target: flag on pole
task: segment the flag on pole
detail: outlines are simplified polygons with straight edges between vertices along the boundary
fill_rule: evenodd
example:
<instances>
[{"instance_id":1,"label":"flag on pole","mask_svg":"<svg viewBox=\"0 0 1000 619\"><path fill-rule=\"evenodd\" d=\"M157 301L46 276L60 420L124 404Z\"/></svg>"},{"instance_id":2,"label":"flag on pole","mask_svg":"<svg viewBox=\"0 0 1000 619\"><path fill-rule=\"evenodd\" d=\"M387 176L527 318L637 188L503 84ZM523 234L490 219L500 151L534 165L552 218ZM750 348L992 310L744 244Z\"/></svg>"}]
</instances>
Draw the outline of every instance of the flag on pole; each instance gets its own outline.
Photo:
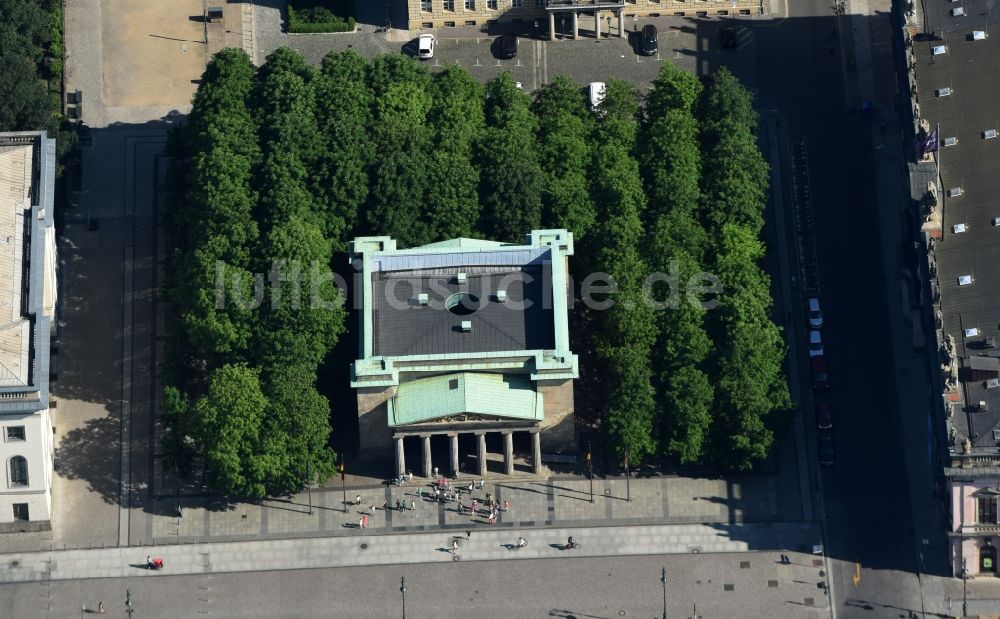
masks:
<instances>
[{"instance_id":1,"label":"flag on pole","mask_svg":"<svg viewBox=\"0 0 1000 619\"><path fill-rule=\"evenodd\" d=\"M940 142L939 135L939 125L934 128L927 137L920 141L919 146L919 153L921 159L928 153L938 151Z\"/></svg>"}]
</instances>

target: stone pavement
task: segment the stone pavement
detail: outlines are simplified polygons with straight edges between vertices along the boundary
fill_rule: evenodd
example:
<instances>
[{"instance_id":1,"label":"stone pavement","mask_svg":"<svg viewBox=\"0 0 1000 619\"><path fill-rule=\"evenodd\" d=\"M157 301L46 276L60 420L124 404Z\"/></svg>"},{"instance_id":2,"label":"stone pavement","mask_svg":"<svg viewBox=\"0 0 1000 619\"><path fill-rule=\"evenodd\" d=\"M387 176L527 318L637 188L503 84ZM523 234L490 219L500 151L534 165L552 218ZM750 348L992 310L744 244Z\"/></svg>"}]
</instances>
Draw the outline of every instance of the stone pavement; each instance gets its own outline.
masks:
<instances>
[{"instance_id":1,"label":"stone pavement","mask_svg":"<svg viewBox=\"0 0 1000 619\"><path fill-rule=\"evenodd\" d=\"M756 525L650 525L626 527L585 527L530 530L515 528L470 531L468 536L462 531L400 534L389 536L362 533L355 537L331 537L167 546L54 551L0 555L0 582L22 582L101 578L282 570L292 569L443 562L457 560L484 560L554 558L562 555L561 546L571 534L582 547L572 550L573 556L602 556L737 552L811 547L820 541L820 533L815 525L803 523L769 523ZM162 572L145 569L146 555L164 559L165 567ZM518 551L511 549L519 536L525 537L529 545Z\"/></svg>"},{"instance_id":2,"label":"stone pavement","mask_svg":"<svg viewBox=\"0 0 1000 619\"><path fill-rule=\"evenodd\" d=\"M440 503L427 497L433 486L416 478L405 486L330 488L312 491L313 515L309 514L309 494L303 492L291 497L231 505L229 509L213 509L200 499L181 499L183 517L177 517L175 500L168 498L145 504L144 514L132 514L132 545L156 545L214 541L254 540L263 538L361 535L357 520L366 513L369 517L368 529L382 533L452 530L489 527L484 510L474 516L467 513L472 501L464 488L459 499L466 512L460 515L457 502ZM594 479L594 501L590 502L590 485L588 479L547 479L488 482L471 496L482 504L488 493L509 504L509 511L501 511L494 527L503 527L662 524L796 522L802 519L798 510L786 514L779 507L777 480L770 476L749 476L735 480L676 477L660 477L631 480L631 501L624 478ZM383 503L394 508L397 500L405 502L407 510L382 509ZM455 487L467 486L472 480L464 477ZM359 493L363 503L354 504Z\"/></svg>"}]
</instances>

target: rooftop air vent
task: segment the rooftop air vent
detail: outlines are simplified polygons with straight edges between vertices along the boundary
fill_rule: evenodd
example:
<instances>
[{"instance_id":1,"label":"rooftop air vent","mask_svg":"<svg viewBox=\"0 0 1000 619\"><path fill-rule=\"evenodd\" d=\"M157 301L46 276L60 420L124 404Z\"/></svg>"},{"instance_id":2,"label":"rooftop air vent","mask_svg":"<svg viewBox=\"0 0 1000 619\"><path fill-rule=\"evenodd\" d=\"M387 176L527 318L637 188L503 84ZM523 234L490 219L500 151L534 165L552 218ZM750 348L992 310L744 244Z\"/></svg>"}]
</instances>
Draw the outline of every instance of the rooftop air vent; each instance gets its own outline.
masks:
<instances>
[{"instance_id":1,"label":"rooftop air vent","mask_svg":"<svg viewBox=\"0 0 1000 619\"><path fill-rule=\"evenodd\" d=\"M951 198L957 197L962 195L962 187L955 187L949 189L947 193L948 197Z\"/></svg>"},{"instance_id":2,"label":"rooftop air vent","mask_svg":"<svg viewBox=\"0 0 1000 619\"><path fill-rule=\"evenodd\" d=\"M947 46L943 45L932 46L932 51L933 55L942 55L947 53Z\"/></svg>"},{"instance_id":3,"label":"rooftop air vent","mask_svg":"<svg viewBox=\"0 0 1000 619\"><path fill-rule=\"evenodd\" d=\"M938 97L944 97L952 95L952 89L949 87L942 87L935 92Z\"/></svg>"},{"instance_id":4,"label":"rooftop air vent","mask_svg":"<svg viewBox=\"0 0 1000 619\"><path fill-rule=\"evenodd\" d=\"M987 389L991 389L1000 388L1000 378L990 378L985 381L985 385Z\"/></svg>"},{"instance_id":5,"label":"rooftop air vent","mask_svg":"<svg viewBox=\"0 0 1000 619\"><path fill-rule=\"evenodd\" d=\"M965 9L962 7L958 7L951 9L950 13L953 17L964 16L965 14Z\"/></svg>"},{"instance_id":6,"label":"rooftop air vent","mask_svg":"<svg viewBox=\"0 0 1000 619\"><path fill-rule=\"evenodd\" d=\"M984 131L982 135L984 140L993 139L998 137L998 131L995 129L989 129Z\"/></svg>"},{"instance_id":7,"label":"rooftop air vent","mask_svg":"<svg viewBox=\"0 0 1000 619\"><path fill-rule=\"evenodd\" d=\"M506 290L498 290L496 293L496 298L497 302L502 303L506 302L507 298L507 294Z\"/></svg>"},{"instance_id":8,"label":"rooftop air vent","mask_svg":"<svg viewBox=\"0 0 1000 619\"><path fill-rule=\"evenodd\" d=\"M971 37L973 41L986 40L987 36L985 31L977 31L979 30L971 32Z\"/></svg>"},{"instance_id":9,"label":"rooftop air vent","mask_svg":"<svg viewBox=\"0 0 1000 619\"><path fill-rule=\"evenodd\" d=\"M427 306L429 301L428 294L424 293L417 294L417 301L420 306Z\"/></svg>"},{"instance_id":10,"label":"rooftop air vent","mask_svg":"<svg viewBox=\"0 0 1000 619\"><path fill-rule=\"evenodd\" d=\"M966 338L974 337L979 335L979 329L976 327L964 328L964 332Z\"/></svg>"},{"instance_id":11,"label":"rooftop air vent","mask_svg":"<svg viewBox=\"0 0 1000 619\"><path fill-rule=\"evenodd\" d=\"M953 233L957 234L966 232L967 228L966 224L964 223L958 223L953 226Z\"/></svg>"},{"instance_id":12,"label":"rooftop air vent","mask_svg":"<svg viewBox=\"0 0 1000 619\"><path fill-rule=\"evenodd\" d=\"M472 324L471 321L462 321L461 324L461 331L464 332L471 332L472 328Z\"/></svg>"},{"instance_id":13,"label":"rooftop air vent","mask_svg":"<svg viewBox=\"0 0 1000 619\"><path fill-rule=\"evenodd\" d=\"M996 227L999 226L1000 226L1000 217L995 217L993 218L992 219L992 225Z\"/></svg>"},{"instance_id":14,"label":"rooftop air vent","mask_svg":"<svg viewBox=\"0 0 1000 619\"><path fill-rule=\"evenodd\" d=\"M459 272L456 276L456 282L461 285L467 283L467 274L464 272Z\"/></svg>"},{"instance_id":15,"label":"rooftop air vent","mask_svg":"<svg viewBox=\"0 0 1000 619\"><path fill-rule=\"evenodd\" d=\"M958 284L961 286L965 286L973 284L973 279L971 275L962 275L958 277Z\"/></svg>"},{"instance_id":16,"label":"rooftop air vent","mask_svg":"<svg viewBox=\"0 0 1000 619\"><path fill-rule=\"evenodd\" d=\"M958 141L957 137L946 137L943 141L943 145L947 147L957 145Z\"/></svg>"}]
</instances>

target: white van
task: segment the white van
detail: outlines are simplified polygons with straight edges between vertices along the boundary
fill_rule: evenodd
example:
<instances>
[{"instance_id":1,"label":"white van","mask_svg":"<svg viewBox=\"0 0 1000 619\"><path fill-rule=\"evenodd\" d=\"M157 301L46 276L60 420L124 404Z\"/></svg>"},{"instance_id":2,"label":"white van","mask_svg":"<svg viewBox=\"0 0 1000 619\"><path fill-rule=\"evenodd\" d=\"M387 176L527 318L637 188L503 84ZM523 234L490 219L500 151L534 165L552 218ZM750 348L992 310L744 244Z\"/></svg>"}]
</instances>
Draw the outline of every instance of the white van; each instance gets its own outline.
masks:
<instances>
[{"instance_id":1,"label":"white van","mask_svg":"<svg viewBox=\"0 0 1000 619\"><path fill-rule=\"evenodd\" d=\"M810 357L822 356L824 353L823 345L820 331L816 330L809 330L809 353Z\"/></svg>"},{"instance_id":2,"label":"white van","mask_svg":"<svg viewBox=\"0 0 1000 619\"><path fill-rule=\"evenodd\" d=\"M813 329L820 329L823 325L823 315L819 303L819 299L815 297L807 298L807 312L809 327Z\"/></svg>"}]
</instances>

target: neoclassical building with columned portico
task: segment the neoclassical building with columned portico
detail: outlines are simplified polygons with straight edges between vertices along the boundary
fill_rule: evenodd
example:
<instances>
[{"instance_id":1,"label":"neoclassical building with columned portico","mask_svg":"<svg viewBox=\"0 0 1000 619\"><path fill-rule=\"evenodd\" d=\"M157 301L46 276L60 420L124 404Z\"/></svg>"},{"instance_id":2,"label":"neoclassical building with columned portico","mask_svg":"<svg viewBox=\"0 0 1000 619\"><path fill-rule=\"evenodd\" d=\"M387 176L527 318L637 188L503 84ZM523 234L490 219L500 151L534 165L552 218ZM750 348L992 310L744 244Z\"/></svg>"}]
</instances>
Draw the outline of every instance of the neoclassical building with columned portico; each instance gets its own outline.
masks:
<instances>
[{"instance_id":1,"label":"neoclassical building with columned portico","mask_svg":"<svg viewBox=\"0 0 1000 619\"><path fill-rule=\"evenodd\" d=\"M390 237L358 237L351 243L350 254L357 273L354 284L359 327L359 358L352 365L352 386L357 392L360 442L359 461L395 460L395 474L467 473L471 475L540 473L545 456L561 459L576 453L573 382L578 376L578 360L569 347L568 312L570 285L567 260L573 253L573 236L567 230L534 230L520 244L462 238L401 250Z\"/></svg>"}]
</instances>

